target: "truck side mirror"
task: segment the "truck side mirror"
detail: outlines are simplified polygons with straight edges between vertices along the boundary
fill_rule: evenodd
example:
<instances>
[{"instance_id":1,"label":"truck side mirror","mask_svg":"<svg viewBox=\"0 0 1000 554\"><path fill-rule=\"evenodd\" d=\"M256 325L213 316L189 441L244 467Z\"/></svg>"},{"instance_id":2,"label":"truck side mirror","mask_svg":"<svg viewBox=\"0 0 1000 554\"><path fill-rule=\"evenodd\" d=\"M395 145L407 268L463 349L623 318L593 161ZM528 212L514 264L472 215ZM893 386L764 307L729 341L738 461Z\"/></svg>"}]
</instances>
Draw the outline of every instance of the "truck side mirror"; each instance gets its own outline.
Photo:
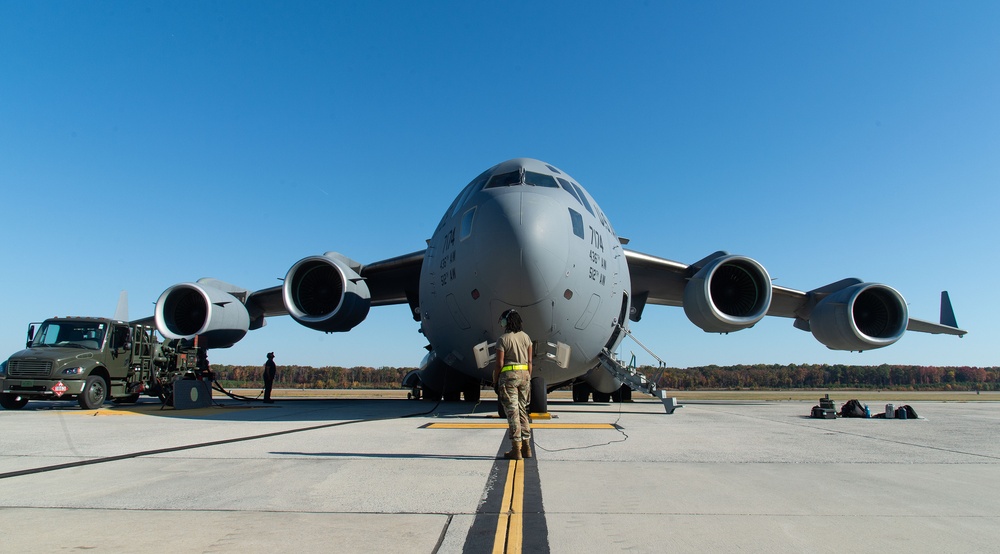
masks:
<instances>
[{"instance_id":1,"label":"truck side mirror","mask_svg":"<svg viewBox=\"0 0 1000 554\"><path fill-rule=\"evenodd\" d=\"M26 348L29 348L33 339L35 331L35 326L33 325L29 325L29 327L27 337Z\"/></svg>"}]
</instances>

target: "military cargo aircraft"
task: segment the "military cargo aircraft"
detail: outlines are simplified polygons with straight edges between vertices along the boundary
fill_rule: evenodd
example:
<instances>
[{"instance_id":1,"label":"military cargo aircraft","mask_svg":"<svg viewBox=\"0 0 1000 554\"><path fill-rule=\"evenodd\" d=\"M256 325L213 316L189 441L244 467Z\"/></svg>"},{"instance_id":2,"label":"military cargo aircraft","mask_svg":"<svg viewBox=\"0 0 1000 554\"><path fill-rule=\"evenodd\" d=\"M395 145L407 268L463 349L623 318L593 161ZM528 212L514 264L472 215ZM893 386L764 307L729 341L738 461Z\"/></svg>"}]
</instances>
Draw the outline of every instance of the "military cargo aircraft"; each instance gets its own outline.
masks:
<instances>
[{"instance_id":1,"label":"military cargo aircraft","mask_svg":"<svg viewBox=\"0 0 1000 554\"><path fill-rule=\"evenodd\" d=\"M707 332L728 333L750 328L767 315L794 319L794 327L812 333L819 342L834 350L862 351L892 345L908 330L961 336L946 293L942 293L941 323L910 319L904 298L890 286L850 278L807 292L774 285L763 265L748 257L717 252L691 265L629 250L593 197L567 173L540 160L521 158L498 163L472 180L449 205L424 250L365 265L336 252L307 257L290 267L282 285L253 292L215 279L173 285L161 294L154 309L156 326L167 339L198 339L209 348L229 347L263 324L266 317L289 315L302 325L321 332L347 332L365 320L370 307L407 303L428 342L428 355L407 381L429 399L479 399L480 389L492 379L493 344L502 331L497 320L506 309L516 308L536 346L532 387L533 411L544 411L545 391L573 383L575 400L607 398L629 380L627 368L612 354L649 304L682 307L690 321Z\"/></svg>"}]
</instances>

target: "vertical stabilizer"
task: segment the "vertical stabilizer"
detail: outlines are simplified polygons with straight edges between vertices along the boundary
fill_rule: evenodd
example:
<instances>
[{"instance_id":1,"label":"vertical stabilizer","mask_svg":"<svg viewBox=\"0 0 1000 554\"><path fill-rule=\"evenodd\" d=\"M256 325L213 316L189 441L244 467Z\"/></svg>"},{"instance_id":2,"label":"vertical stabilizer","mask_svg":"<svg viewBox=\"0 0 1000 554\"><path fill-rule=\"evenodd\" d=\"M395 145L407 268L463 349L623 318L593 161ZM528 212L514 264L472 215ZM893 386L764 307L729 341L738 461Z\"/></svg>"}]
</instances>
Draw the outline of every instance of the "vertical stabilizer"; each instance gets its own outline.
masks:
<instances>
[{"instance_id":1,"label":"vertical stabilizer","mask_svg":"<svg viewBox=\"0 0 1000 554\"><path fill-rule=\"evenodd\" d=\"M123 290L120 294L119 300L114 314L113 319L117 321L128 321L128 308L127 291Z\"/></svg>"},{"instance_id":2,"label":"vertical stabilizer","mask_svg":"<svg viewBox=\"0 0 1000 554\"><path fill-rule=\"evenodd\" d=\"M942 291L941 294L940 321L941 324L957 328L958 326L957 321L952 306L949 295L947 291Z\"/></svg>"}]
</instances>

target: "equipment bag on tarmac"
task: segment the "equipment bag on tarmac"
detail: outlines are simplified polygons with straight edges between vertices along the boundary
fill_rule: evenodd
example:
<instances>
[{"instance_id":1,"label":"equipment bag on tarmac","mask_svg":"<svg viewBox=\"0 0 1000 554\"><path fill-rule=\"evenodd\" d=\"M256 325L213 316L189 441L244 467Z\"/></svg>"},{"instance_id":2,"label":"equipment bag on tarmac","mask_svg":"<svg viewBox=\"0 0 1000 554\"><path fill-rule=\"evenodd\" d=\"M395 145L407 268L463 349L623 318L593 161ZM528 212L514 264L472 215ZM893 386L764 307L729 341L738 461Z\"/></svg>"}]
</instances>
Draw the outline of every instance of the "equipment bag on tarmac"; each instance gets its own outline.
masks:
<instances>
[{"instance_id":1,"label":"equipment bag on tarmac","mask_svg":"<svg viewBox=\"0 0 1000 554\"><path fill-rule=\"evenodd\" d=\"M846 417L865 418L865 412L864 405L856 399L852 399L843 405L840 412L840 417Z\"/></svg>"}]
</instances>

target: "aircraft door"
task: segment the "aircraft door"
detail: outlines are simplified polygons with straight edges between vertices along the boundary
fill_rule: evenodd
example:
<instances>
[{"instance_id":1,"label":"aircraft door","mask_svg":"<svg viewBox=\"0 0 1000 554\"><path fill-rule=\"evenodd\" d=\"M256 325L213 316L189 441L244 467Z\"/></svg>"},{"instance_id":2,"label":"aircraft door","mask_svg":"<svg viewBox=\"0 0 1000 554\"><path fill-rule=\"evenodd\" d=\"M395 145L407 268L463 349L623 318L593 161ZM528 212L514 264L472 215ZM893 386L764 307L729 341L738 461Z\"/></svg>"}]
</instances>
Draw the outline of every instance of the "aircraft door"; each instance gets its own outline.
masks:
<instances>
[{"instance_id":1,"label":"aircraft door","mask_svg":"<svg viewBox=\"0 0 1000 554\"><path fill-rule=\"evenodd\" d=\"M605 347L609 352L613 352L618 343L621 338L622 328L626 323L626 318L629 312L629 296L627 292L623 291L622 294L622 303L619 315L615 321L616 325L614 327L610 338Z\"/></svg>"}]
</instances>

